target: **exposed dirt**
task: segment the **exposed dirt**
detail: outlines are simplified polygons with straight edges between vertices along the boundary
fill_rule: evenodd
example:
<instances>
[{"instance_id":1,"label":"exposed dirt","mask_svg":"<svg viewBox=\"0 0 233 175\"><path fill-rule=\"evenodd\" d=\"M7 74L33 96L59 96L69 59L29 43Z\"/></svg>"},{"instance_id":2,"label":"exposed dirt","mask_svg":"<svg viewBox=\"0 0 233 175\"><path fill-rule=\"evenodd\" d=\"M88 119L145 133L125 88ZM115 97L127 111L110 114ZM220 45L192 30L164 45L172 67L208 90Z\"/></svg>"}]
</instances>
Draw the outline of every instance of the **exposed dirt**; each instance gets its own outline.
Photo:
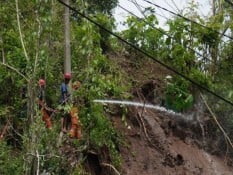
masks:
<instances>
[{"instance_id":1,"label":"exposed dirt","mask_svg":"<svg viewBox=\"0 0 233 175\"><path fill-rule=\"evenodd\" d=\"M130 110L128 124L126 127L122 122L120 117L114 117L113 122L115 127L122 132L125 137L126 142L125 145L120 146L120 151L123 159L122 168L122 174L129 175L196 175L229 175L233 174L233 168L226 165L224 161L224 157L219 157L211 155L202 149L202 141L201 134L202 130L198 124L189 124L182 119L177 119L164 113L148 110L141 115L137 113L140 109L135 108ZM197 131L200 131L194 134L193 129Z\"/></svg>"},{"instance_id":2,"label":"exposed dirt","mask_svg":"<svg viewBox=\"0 0 233 175\"><path fill-rule=\"evenodd\" d=\"M225 155L219 156L213 155L207 152L213 152L210 146L214 141L210 140L211 137L205 138L208 126L212 124L205 115L199 116L202 120L201 122L191 118L183 118L163 112L133 107L128 107L129 112L127 118L127 126L124 125L119 115L112 116L113 123L116 129L124 135L125 139L125 144L119 147L122 158L123 159L121 173L125 175L233 175L233 167L228 166ZM129 60L127 55L110 55L111 59L121 65L122 69L130 78L125 80L133 83L132 93L135 101L149 102L150 103L161 105L163 104L162 97L163 96L164 78L168 75L172 75L172 73L150 60L142 61L138 58L133 59L131 54ZM199 113L195 113L195 108L194 110L195 115L199 115ZM139 66L136 62L140 62Z\"/></svg>"}]
</instances>

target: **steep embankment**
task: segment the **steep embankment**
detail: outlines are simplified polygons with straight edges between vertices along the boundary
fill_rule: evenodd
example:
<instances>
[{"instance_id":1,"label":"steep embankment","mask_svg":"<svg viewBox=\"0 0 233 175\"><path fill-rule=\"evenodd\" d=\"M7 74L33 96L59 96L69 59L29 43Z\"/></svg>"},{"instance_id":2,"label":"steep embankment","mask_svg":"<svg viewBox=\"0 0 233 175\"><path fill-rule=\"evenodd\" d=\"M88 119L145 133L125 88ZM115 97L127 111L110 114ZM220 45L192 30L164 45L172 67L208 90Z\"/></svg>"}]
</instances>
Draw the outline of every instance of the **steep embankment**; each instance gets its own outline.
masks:
<instances>
[{"instance_id":1,"label":"steep embankment","mask_svg":"<svg viewBox=\"0 0 233 175\"><path fill-rule=\"evenodd\" d=\"M228 166L225 160L224 156L218 156L212 155L204 150L206 144L205 137L205 131L202 126L206 123L199 123L198 121L187 119L185 115L181 116L173 115L168 113L140 107L128 107L127 122L127 126L124 125L120 115L112 116L112 120L115 127L125 138L125 144L121 145L119 149L123 159L122 166L122 174L129 175L184 175L229 175L233 174L233 168ZM132 89L134 96L133 100L138 101L145 101L156 104L160 104L163 91L163 80L165 76L171 73L152 62L141 62L140 67L133 61L117 55L114 61L121 65L123 71L128 74L134 85Z\"/></svg>"},{"instance_id":2,"label":"steep embankment","mask_svg":"<svg viewBox=\"0 0 233 175\"><path fill-rule=\"evenodd\" d=\"M165 113L157 112L159 111L145 110L141 115L141 110L136 108L131 108L130 111L127 122L129 127L125 127L122 123L121 118L118 116L113 117L114 125L118 130L122 132L125 137L126 142L125 145L120 146L120 151L123 159L122 168L122 173L129 175L152 175L156 174L161 175L215 175L231 175L233 171L232 167L227 166L224 157L218 157L205 152L202 148L202 144L203 140L201 132L201 128L198 123L194 124Z\"/></svg>"}]
</instances>

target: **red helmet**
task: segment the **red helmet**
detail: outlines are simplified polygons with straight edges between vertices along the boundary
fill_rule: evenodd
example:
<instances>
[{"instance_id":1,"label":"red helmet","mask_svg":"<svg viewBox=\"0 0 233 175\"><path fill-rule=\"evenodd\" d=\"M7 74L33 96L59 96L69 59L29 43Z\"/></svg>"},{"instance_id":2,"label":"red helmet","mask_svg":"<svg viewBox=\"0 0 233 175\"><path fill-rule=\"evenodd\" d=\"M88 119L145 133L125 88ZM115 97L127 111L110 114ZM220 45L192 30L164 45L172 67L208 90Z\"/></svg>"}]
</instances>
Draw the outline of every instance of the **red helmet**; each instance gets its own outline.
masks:
<instances>
[{"instance_id":1,"label":"red helmet","mask_svg":"<svg viewBox=\"0 0 233 175\"><path fill-rule=\"evenodd\" d=\"M69 73L65 73L64 76L65 79L71 79L71 74Z\"/></svg>"},{"instance_id":2,"label":"red helmet","mask_svg":"<svg viewBox=\"0 0 233 175\"><path fill-rule=\"evenodd\" d=\"M44 79L40 79L39 81L39 85L45 85L45 80Z\"/></svg>"}]
</instances>

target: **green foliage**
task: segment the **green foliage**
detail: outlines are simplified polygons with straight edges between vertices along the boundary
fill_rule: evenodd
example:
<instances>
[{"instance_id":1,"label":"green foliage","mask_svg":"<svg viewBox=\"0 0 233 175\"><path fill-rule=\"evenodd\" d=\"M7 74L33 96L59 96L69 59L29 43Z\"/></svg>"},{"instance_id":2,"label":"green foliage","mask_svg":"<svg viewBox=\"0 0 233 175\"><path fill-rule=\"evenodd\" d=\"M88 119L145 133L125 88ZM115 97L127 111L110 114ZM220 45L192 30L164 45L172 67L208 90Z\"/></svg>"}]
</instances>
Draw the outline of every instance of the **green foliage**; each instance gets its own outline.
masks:
<instances>
[{"instance_id":1,"label":"green foliage","mask_svg":"<svg viewBox=\"0 0 233 175\"><path fill-rule=\"evenodd\" d=\"M72 175L90 175L90 174L85 172L84 168L80 165L81 166L77 166L76 168L72 173Z\"/></svg>"},{"instance_id":2,"label":"green foliage","mask_svg":"<svg viewBox=\"0 0 233 175\"><path fill-rule=\"evenodd\" d=\"M182 79L177 77L173 78L175 79L169 81L167 84L165 91L165 104L167 108L172 109L179 112L184 111L190 108L193 104L193 97L189 90L190 84Z\"/></svg>"},{"instance_id":3,"label":"green foliage","mask_svg":"<svg viewBox=\"0 0 233 175\"><path fill-rule=\"evenodd\" d=\"M119 164L119 156L116 150L117 138L118 138L117 134L110 121L107 113L101 104L96 104L92 101L96 99L113 98L119 98L123 96L126 89L122 83L123 77L119 71L119 67L113 64L107 57L102 54L103 50L103 42L108 45L110 45L109 39L109 34L97 28L93 24L83 19L79 24L74 23L72 30L73 36L73 45L75 48L73 54L73 60L72 64L74 68L73 72L75 79L81 80L81 86L78 90L73 92L74 99L80 99L79 109L80 111L79 116L82 126L84 142L89 144L92 149L99 149L106 145L111 153L111 158L115 165ZM97 13L96 20L110 30L113 30L113 20L105 15Z\"/></svg>"},{"instance_id":4,"label":"green foliage","mask_svg":"<svg viewBox=\"0 0 233 175\"><path fill-rule=\"evenodd\" d=\"M19 150L8 145L4 141L0 141L0 174L23 174L30 169L35 160L36 151L42 156L40 160L40 170L53 174L71 174L74 169L68 169L68 157L62 154L56 144L60 127L60 118L56 118L53 130L49 131L45 128L41 115L36 106L36 84L38 79L42 77L46 79L47 102L55 107L58 103L60 94L59 87L62 78L63 62L63 20L60 16L65 8L54 1L32 1L20 0L19 5L19 14L23 40L30 60L26 60L19 36L14 1L1 1L0 14L1 18L0 25L0 55L5 58L5 63L11 65L30 80L29 84L16 72L1 65L0 70L0 92L0 121L1 125L6 122L6 117L11 116L22 138L22 145ZM149 8L145 10L144 22L134 17L129 17L126 24L129 28L121 33L127 40L199 83L207 87L212 87L220 94L233 100L232 81L232 42L221 43L221 36L212 30L207 29L179 18L174 18L168 21L169 29L167 33L172 37L164 36L165 31L159 28L157 19L154 14L154 10ZM124 98L127 89L124 85L125 81L119 67L115 65L102 53L113 48L119 49L119 43L107 33L81 17L77 16L78 20L72 21L71 27L72 67L72 76L82 82L80 89L74 92L74 98L78 98L80 114L84 136L82 142L78 142L77 146L87 145L97 150L106 145L111 153L111 158L115 165L119 165L120 161L116 147L120 138L110 122L108 106L93 103L94 99L117 98ZM176 77L166 85L166 99L167 107L179 111L184 111L190 108L194 101L192 85L184 80ZM111 31L114 30L114 20L111 15L118 2L117 0L109 1L89 0L86 2L76 1L76 5L102 25ZM191 3L185 15L192 19L218 31L232 30L232 12L228 9L217 14L205 23L196 12L196 4ZM233 132L233 122L232 110L223 103L209 97L208 101L213 105L217 114L221 116L230 134ZM211 61L200 58L191 49L205 54ZM26 97L22 98L21 89L29 86ZM76 175L83 171L82 167L78 167L75 171ZM222 65L223 69L213 65L212 61ZM125 47L130 53L137 54L133 49ZM23 113L24 119L18 117L18 113ZM66 113L70 110L70 106L65 106ZM31 118L26 119L26 112L30 114ZM160 31L154 29L150 26L157 27ZM219 51L220 56L214 51ZM122 120L126 121L123 114ZM229 23L225 20L229 18Z\"/></svg>"},{"instance_id":5,"label":"green foliage","mask_svg":"<svg viewBox=\"0 0 233 175\"><path fill-rule=\"evenodd\" d=\"M207 75L206 75L198 70L194 68L192 68L189 75L191 79L195 80L195 81L203 86L208 87L212 87L211 78Z\"/></svg>"},{"instance_id":6,"label":"green foliage","mask_svg":"<svg viewBox=\"0 0 233 175\"><path fill-rule=\"evenodd\" d=\"M68 173L71 169L68 168L67 161L68 158L62 154L59 150L59 146L57 143L59 138L60 126L60 122L59 120L55 121L53 121L53 127L50 131L45 127L45 123L42 120L42 116L41 111L37 111L37 113L36 118L34 123L30 125L28 132L24 132L23 143L23 147L26 152L24 158L25 156L25 164L29 163L30 166L23 170L26 171L26 172L30 170L31 172L34 171L38 168L37 165L37 152L40 156L40 162L39 166L40 172L44 172L57 174L61 174L64 168Z\"/></svg>"},{"instance_id":7,"label":"green foliage","mask_svg":"<svg viewBox=\"0 0 233 175\"><path fill-rule=\"evenodd\" d=\"M10 106L0 106L0 120L3 116L4 119L7 115L8 117L12 111L12 107Z\"/></svg>"},{"instance_id":8,"label":"green foliage","mask_svg":"<svg viewBox=\"0 0 233 175\"><path fill-rule=\"evenodd\" d=\"M116 150L117 138L117 134L110 121L106 112L102 105L93 103L93 100L97 99L112 98L119 98L124 95L126 88L123 86L121 86L121 76L107 58L101 55L97 56L92 59L89 67L79 74L81 79L85 79L85 82L83 82L82 87L76 92L74 92L74 96L76 96L80 99L85 99L86 102L89 102L84 106L80 107L80 114L79 114L83 129L85 131L84 135L85 139L88 139L90 143L95 149L99 149L104 146L107 146L112 154L111 155L114 162L119 165L119 156Z\"/></svg>"},{"instance_id":9,"label":"green foliage","mask_svg":"<svg viewBox=\"0 0 233 175\"><path fill-rule=\"evenodd\" d=\"M91 145L91 147L98 150L99 149L104 146L107 146L111 154L110 155L114 165L118 167L120 164L120 157L118 151L116 150L116 146L118 143L118 135L114 128L113 127L109 119L107 114L106 114L102 105L91 103L89 107L83 108L80 112L80 117L83 128L85 131L85 137Z\"/></svg>"},{"instance_id":10,"label":"green foliage","mask_svg":"<svg viewBox=\"0 0 233 175\"><path fill-rule=\"evenodd\" d=\"M128 29L122 32L125 39L129 42L146 51L150 53L154 56L157 57L162 51L161 49L163 45L164 41L163 33L159 31L163 31L163 29L159 28L158 25L158 21L155 15L154 15L149 12L148 12L147 16L143 19L145 21L139 20L137 18L133 16L129 17L124 25L128 25ZM158 28L158 30L153 29L152 27Z\"/></svg>"},{"instance_id":11,"label":"green foliage","mask_svg":"<svg viewBox=\"0 0 233 175\"><path fill-rule=\"evenodd\" d=\"M102 53L105 53L110 50L111 44L109 39L110 37L110 33L109 33L102 29L99 29L99 33L101 38L100 39L100 44L102 51ZM112 31L114 27L114 18L110 18L107 16L100 13L96 15L96 22L97 22L104 27L110 31Z\"/></svg>"},{"instance_id":12,"label":"green foliage","mask_svg":"<svg viewBox=\"0 0 233 175\"><path fill-rule=\"evenodd\" d=\"M112 1L106 0L89 0L87 1L89 5L88 6L88 12L94 13L99 12L105 14L110 14L110 15L112 14L112 10L117 6L118 0L110 0Z\"/></svg>"},{"instance_id":13,"label":"green foliage","mask_svg":"<svg viewBox=\"0 0 233 175\"><path fill-rule=\"evenodd\" d=\"M13 150L10 146L6 144L6 142L1 140L0 143L0 174L5 175L19 175L23 174L23 158L21 154L20 156L19 150Z\"/></svg>"},{"instance_id":14,"label":"green foliage","mask_svg":"<svg viewBox=\"0 0 233 175\"><path fill-rule=\"evenodd\" d=\"M46 78L46 96L48 96L47 103L51 104L55 107L59 100L59 85L62 77L63 37L62 18L57 17L62 13L63 7L53 1L44 1L28 2L24 0L19 2L19 13L22 36L29 59L27 60L20 41L16 19L15 2L3 3L0 8L1 21L0 40L0 47L1 57L4 53L6 63L12 66L24 75L31 81L27 84L16 72L4 67L0 66L0 82L5 85L0 88L3 93L0 95L1 105L1 119L5 121L5 116L9 114L8 106L14 106L13 119L20 129L19 133L22 137L22 141L19 152L21 156L19 158L25 157L18 167L19 174L28 173L35 170L36 159L37 151L40 156L40 172L46 172L56 174L71 174L72 169L68 168L68 156L64 156L56 145L59 131L60 131L60 118L54 122L53 128L50 132L45 128L40 111L38 111L36 101L36 85L39 78ZM80 106L84 106L81 110L80 117L83 123L83 129L87 131L86 136L90 139L90 143L98 149L106 145L111 152L115 162L119 162L117 152L115 146L117 142L117 135L101 105L93 104L89 105L93 99L107 97L111 98L120 97L125 89L121 85L122 78L116 67L112 65L108 58L102 55L103 48L103 44L110 46L109 34L97 28L92 24L85 20L81 20L80 23L72 23L72 57L73 77L81 78L83 86L73 95L81 100ZM111 9L116 6L117 1L106 1L92 2L88 2L96 4L95 9L99 9L94 12L96 20L110 30L114 29L114 19L102 14L101 11L111 14ZM0 159L3 157L6 163L0 163L1 169L0 174L12 174L13 168L17 163L18 166L17 158L10 156L12 150L6 151L11 147L1 145L4 154ZM23 87L29 87L24 98L20 92ZM24 111L24 123L16 116ZM12 159L13 164L8 166L9 162L7 156ZM30 118L26 119L26 113L29 113ZM65 111L69 111L69 107L65 107ZM10 8L15 10L9 12ZM90 115L91 119L86 117ZM91 123L91 127L87 124Z\"/></svg>"},{"instance_id":15,"label":"green foliage","mask_svg":"<svg viewBox=\"0 0 233 175\"><path fill-rule=\"evenodd\" d=\"M204 86L210 86L210 82L208 74L202 72L202 67L199 66L199 61L196 57L196 53L192 50L204 51L204 47L200 47L200 33L203 33L200 26L192 24L188 22L181 18L175 18L167 21L170 28L168 32L164 31L157 26L158 22L155 16L150 14L154 12L150 10L146 15L146 17L141 21L134 17L129 17L126 22L129 28L123 32L124 37L130 42L134 44L152 55L156 58L164 62L168 65L184 75L193 79ZM177 78L175 78L171 83L167 85L166 90L166 99L167 107L173 109L177 111L183 111L189 109L193 104L192 85L185 80ZM190 10L195 12L196 6L195 4L190 4ZM196 17L195 19L199 21L199 22L203 22L199 16L195 13ZM158 30L153 29L152 26L158 29ZM163 36L167 33L166 37ZM130 53L132 51L129 49Z\"/></svg>"}]
</instances>

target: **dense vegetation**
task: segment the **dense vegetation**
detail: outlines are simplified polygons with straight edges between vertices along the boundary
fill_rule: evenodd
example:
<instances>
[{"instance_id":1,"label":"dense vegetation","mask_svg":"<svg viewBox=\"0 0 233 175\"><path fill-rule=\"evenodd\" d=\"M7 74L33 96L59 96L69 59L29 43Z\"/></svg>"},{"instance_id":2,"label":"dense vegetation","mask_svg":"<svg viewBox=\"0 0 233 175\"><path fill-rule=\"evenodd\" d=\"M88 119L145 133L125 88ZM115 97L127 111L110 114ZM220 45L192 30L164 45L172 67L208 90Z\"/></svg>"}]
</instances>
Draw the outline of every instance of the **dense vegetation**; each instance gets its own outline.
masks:
<instances>
[{"instance_id":1,"label":"dense vegetation","mask_svg":"<svg viewBox=\"0 0 233 175\"><path fill-rule=\"evenodd\" d=\"M37 103L37 82L42 77L46 79L46 90L47 104L54 108L58 107L60 95L59 85L62 81L63 71L64 39L63 26L64 22L62 16L64 7L56 1L28 1L24 0L11 2L1 0L0 14L1 18L0 25L0 52L1 56L0 67L0 118L0 130L9 120L10 126L6 135L0 142L0 174L29 174L36 171L58 174L84 174L84 167L85 157L81 158L80 162L70 169L69 162L69 156L62 153L58 144L60 125L60 114L53 115L54 129L48 132L44 126ZM163 30L159 25L153 9L145 9L143 21L134 16L130 16L125 23L127 29L117 33L125 39L181 73L229 100L233 101L233 41L214 31L231 35L233 29L232 22L232 8L227 3L221 2L215 4L215 14L208 19L204 19L197 13L195 4L190 4L188 8L183 11L183 15L212 29L205 28L178 17L173 18L167 21L169 27L168 31ZM112 162L116 167L120 167L120 157L117 151L117 145L121 141L118 133L114 129L108 117L109 113L102 105L92 103L94 99L114 98L119 99L127 99L130 82L126 84L123 73L119 71L119 66L111 62L106 53L122 50L129 53L135 58L135 62L146 60L145 56L126 45L122 44L110 35L90 22L71 11L71 42L72 74L74 81L79 79L82 83L81 88L73 93L79 109L79 115L83 129L83 138L79 141L74 141L73 145L78 153L83 154L91 150L98 152L105 147L109 150ZM166 107L181 112L187 111L200 102L200 89L188 81L173 73L172 78L168 80L164 96ZM78 0L70 2L71 6L81 10L109 30L113 31L115 27L112 11L117 5L117 0L111 1L99 1L89 0L84 3ZM231 105L203 91L207 101L222 123L228 134L233 134L233 109ZM223 139L218 145L223 151L225 146ZM216 127L213 132L217 136L222 135ZM90 8L94 3L96 8Z\"/></svg>"}]
</instances>

